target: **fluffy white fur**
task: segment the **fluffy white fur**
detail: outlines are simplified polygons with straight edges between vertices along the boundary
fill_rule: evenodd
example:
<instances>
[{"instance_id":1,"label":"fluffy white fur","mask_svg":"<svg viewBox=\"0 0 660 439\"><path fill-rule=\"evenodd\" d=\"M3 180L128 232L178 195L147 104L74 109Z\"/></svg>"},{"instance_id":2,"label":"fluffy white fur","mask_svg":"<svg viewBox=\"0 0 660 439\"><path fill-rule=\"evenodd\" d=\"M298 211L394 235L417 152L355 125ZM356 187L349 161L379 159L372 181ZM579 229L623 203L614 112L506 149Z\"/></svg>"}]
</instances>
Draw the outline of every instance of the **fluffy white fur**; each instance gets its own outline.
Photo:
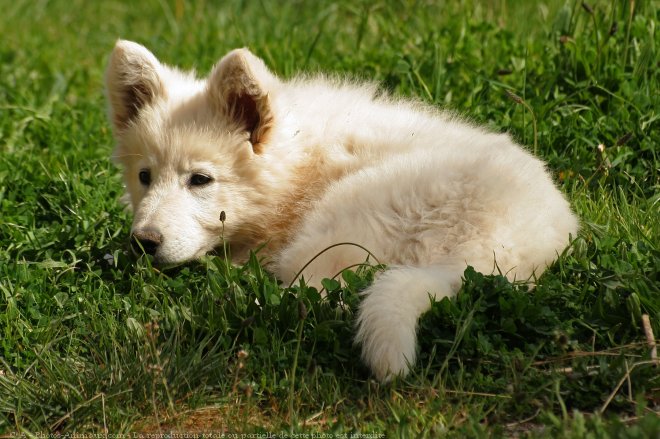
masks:
<instances>
[{"instance_id":1,"label":"fluffy white fur","mask_svg":"<svg viewBox=\"0 0 660 439\"><path fill-rule=\"evenodd\" d=\"M579 225L566 200L554 185L543 163L502 134L492 133L425 105L384 95L375 86L317 77L283 81L271 74L262 61L245 49L233 50L220 61L205 81L162 64L147 49L133 42L117 41L106 75L111 118L118 143L114 157L123 165L126 185L134 212L133 237L162 264L178 263L204 255L221 243L222 225L218 218L221 211L226 211L224 234L235 260L244 260L250 250L265 244L261 254L277 276L287 283L319 251L338 242L358 242L389 266L366 291L359 311L356 340L362 345L363 358L380 381L406 372L415 360L417 319L430 305L429 294L438 299L456 293L467 264L486 274L498 269L512 279L524 280L540 274L566 246ZM355 246L338 246L323 254L305 269L303 277L313 284L367 258L366 252Z\"/></svg>"}]
</instances>

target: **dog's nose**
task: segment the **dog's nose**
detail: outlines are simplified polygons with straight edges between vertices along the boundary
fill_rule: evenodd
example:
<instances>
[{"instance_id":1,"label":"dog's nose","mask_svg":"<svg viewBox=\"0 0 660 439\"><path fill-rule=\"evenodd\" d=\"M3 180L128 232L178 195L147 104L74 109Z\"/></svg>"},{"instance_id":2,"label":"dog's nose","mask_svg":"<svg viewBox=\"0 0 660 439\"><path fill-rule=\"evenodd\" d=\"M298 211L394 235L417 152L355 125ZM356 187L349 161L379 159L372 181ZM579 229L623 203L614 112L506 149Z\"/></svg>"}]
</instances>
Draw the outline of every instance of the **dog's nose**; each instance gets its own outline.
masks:
<instances>
[{"instance_id":1,"label":"dog's nose","mask_svg":"<svg viewBox=\"0 0 660 439\"><path fill-rule=\"evenodd\" d=\"M150 255L154 255L163 240L162 234L156 231L146 229L144 230L138 230L133 232L131 238L131 247L138 253L142 253L142 251Z\"/></svg>"}]
</instances>

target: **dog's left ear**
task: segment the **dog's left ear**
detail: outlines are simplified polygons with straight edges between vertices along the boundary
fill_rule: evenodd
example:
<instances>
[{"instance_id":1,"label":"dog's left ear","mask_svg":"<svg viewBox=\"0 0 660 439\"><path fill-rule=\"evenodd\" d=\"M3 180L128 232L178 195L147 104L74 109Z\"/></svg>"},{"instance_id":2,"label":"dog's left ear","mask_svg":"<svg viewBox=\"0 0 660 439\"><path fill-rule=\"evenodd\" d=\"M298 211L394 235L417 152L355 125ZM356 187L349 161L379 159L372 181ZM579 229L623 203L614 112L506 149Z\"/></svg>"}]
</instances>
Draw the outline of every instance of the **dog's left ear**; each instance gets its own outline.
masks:
<instances>
[{"instance_id":1,"label":"dog's left ear","mask_svg":"<svg viewBox=\"0 0 660 439\"><path fill-rule=\"evenodd\" d=\"M273 123L273 113L271 108L269 95L279 81L268 69L263 61L246 49L236 49L227 54L214 68L208 80L209 91L213 100L225 116L230 118L250 134L250 140L256 153L260 151L260 146L265 140L267 134Z\"/></svg>"},{"instance_id":2,"label":"dog's left ear","mask_svg":"<svg viewBox=\"0 0 660 439\"><path fill-rule=\"evenodd\" d=\"M162 65L150 51L141 45L130 41L118 40L110 58L106 74L106 92L109 100L111 120L117 133L121 133L138 115L142 108L160 98L165 96L165 88L161 77Z\"/></svg>"}]
</instances>

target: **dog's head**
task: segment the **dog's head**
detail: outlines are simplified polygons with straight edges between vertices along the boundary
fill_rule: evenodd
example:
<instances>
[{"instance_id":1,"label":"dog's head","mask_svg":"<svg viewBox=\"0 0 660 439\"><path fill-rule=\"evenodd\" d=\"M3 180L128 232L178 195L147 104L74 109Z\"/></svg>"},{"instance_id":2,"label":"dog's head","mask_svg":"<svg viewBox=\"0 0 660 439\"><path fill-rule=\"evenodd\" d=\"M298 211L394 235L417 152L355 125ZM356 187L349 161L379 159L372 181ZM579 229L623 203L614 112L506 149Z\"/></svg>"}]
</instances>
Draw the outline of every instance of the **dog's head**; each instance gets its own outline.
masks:
<instances>
[{"instance_id":1,"label":"dog's head","mask_svg":"<svg viewBox=\"0 0 660 439\"><path fill-rule=\"evenodd\" d=\"M131 234L133 247L151 254L160 264L173 264L196 258L208 252L221 243L223 233L226 240L249 241L254 232L250 228L263 221L259 207L269 202L265 187L269 177L262 152L273 124L273 114L270 101L279 80L267 70L263 62L245 49L234 50L219 61L207 80L198 80L193 75L161 64L152 53L139 44L120 40L113 50L107 71L106 84L111 120L117 142L114 158L122 165L129 199L134 212L134 218ZM221 211L227 211L227 220L223 226L219 218Z\"/></svg>"}]
</instances>

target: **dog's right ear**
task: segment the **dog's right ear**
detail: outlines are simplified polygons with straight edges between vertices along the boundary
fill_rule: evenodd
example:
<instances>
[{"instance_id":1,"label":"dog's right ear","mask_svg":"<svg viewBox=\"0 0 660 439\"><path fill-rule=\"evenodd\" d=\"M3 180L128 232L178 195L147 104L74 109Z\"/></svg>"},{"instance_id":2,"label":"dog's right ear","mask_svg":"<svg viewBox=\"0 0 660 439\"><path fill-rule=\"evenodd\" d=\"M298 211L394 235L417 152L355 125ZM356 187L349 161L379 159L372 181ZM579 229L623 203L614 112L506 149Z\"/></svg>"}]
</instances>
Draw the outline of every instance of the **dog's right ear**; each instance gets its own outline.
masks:
<instances>
[{"instance_id":1,"label":"dog's right ear","mask_svg":"<svg viewBox=\"0 0 660 439\"><path fill-rule=\"evenodd\" d=\"M110 116L116 133L123 131L145 105L151 103L158 97L164 96L165 89L159 73L162 68L161 64L151 52L140 44L124 40L118 40L111 55L106 74L106 91L110 106Z\"/></svg>"}]
</instances>

